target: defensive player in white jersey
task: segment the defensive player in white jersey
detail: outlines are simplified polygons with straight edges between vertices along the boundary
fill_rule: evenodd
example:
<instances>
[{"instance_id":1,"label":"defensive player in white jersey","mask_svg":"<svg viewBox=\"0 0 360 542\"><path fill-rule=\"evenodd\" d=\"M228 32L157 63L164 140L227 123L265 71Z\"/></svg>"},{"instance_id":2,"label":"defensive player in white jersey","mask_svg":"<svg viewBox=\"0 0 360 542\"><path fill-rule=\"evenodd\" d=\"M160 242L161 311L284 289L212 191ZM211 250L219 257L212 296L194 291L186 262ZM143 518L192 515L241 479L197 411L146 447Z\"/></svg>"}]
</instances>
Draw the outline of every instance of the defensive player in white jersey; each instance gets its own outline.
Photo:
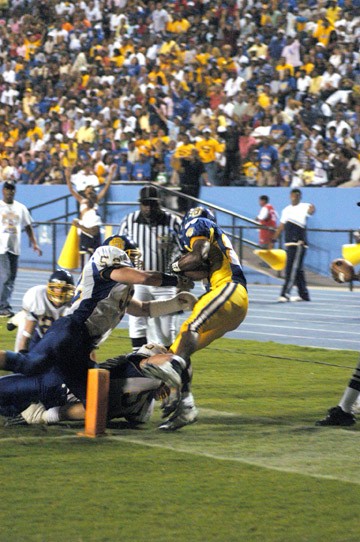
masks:
<instances>
[{"instance_id":1,"label":"defensive player in white jersey","mask_svg":"<svg viewBox=\"0 0 360 542\"><path fill-rule=\"evenodd\" d=\"M90 356L91 352L108 336L121 320L126 310L130 313L137 316L145 315L156 316L166 313L191 309L197 299L187 292L182 292L170 300L164 301L139 302L133 298L133 284L146 284L160 286L175 285L181 288L189 286L189 279L154 271L142 271L134 268L127 254L116 246L118 242L117 236L113 236L97 249L84 268L80 279L68 314L55 322L36 346L28 354L0 351L0 369L8 370L26 375L35 375L46 371L55 366L60 370L64 381L71 392L85 404L84 382L86 382L88 368L95 365Z\"/></svg>"},{"instance_id":2,"label":"defensive player in white jersey","mask_svg":"<svg viewBox=\"0 0 360 542\"><path fill-rule=\"evenodd\" d=\"M13 318L17 323L18 329L15 344L15 351L28 351L41 339L52 323L64 315L69 306L75 290L73 275L65 269L58 269L50 275L48 284L35 286L27 290L23 298L22 305L22 311L14 316L8 323L8 329L15 327L12 323Z\"/></svg>"}]
</instances>

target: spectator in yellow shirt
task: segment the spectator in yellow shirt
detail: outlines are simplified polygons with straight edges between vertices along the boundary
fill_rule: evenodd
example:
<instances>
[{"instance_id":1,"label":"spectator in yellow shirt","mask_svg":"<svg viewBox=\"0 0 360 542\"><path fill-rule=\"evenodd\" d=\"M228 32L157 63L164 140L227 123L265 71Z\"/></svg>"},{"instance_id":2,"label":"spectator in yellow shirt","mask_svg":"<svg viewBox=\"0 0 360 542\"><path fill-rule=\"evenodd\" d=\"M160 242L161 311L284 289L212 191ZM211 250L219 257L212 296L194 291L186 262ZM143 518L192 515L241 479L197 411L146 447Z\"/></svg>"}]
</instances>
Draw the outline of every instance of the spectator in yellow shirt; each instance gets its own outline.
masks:
<instances>
[{"instance_id":1,"label":"spectator in yellow shirt","mask_svg":"<svg viewBox=\"0 0 360 542\"><path fill-rule=\"evenodd\" d=\"M179 137L179 141L181 142L174 152L174 158L179 158L177 159L185 158L189 158L191 155L192 151L195 147L193 143L190 142L190 137L186 134L180 134Z\"/></svg>"},{"instance_id":2,"label":"spectator in yellow shirt","mask_svg":"<svg viewBox=\"0 0 360 542\"><path fill-rule=\"evenodd\" d=\"M321 19L317 22L317 26L315 29L313 33L313 37L317 39L318 42L324 45L324 47L327 47L329 43L331 32L334 31L334 27L330 22L328 19L324 18L325 19Z\"/></svg>"},{"instance_id":3,"label":"spectator in yellow shirt","mask_svg":"<svg viewBox=\"0 0 360 542\"><path fill-rule=\"evenodd\" d=\"M223 153L225 149L225 145L221 143L216 139L211 136L211 132L210 128L204 128L202 136L196 143L195 146L199 153L199 158L203 163L208 176L208 180L210 184L219 185L217 162L216 163L217 153Z\"/></svg>"},{"instance_id":4,"label":"spectator in yellow shirt","mask_svg":"<svg viewBox=\"0 0 360 542\"><path fill-rule=\"evenodd\" d=\"M329 3L328 7L326 11L326 17L330 23L330 24L335 25L335 23L340 17L341 11L341 7L337 6L337 2L334 0L330 0Z\"/></svg>"},{"instance_id":5,"label":"spectator in yellow shirt","mask_svg":"<svg viewBox=\"0 0 360 542\"><path fill-rule=\"evenodd\" d=\"M24 96L22 100L22 107L24 114L28 117L33 115L34 113L32 109L33 106L37 103L37 99L36 98L32 93L32 89L28 87L29 88L26 88Z\"/></svg>"},{"instance_id":6,"label":"spectator in yellow shirt","mask_svg":"<svg viewBox=\"0 0 360 542\"><path fill-rule=\"evenodd\" d=\"M294 67L290 64L286 63L286 59L285 57L281 57L278 63L275 68L279 73L280 75L280 79L282 79L285 74L285 70L289 70L291 76L295 75L294 74Z\"/></svg>"},{"instance_id":7,"label":"spectator in yellow shirt","mask_svg":"<svg viewBox=\"0 0 360 542\"><path fill-rule=\"evenodd\" d=\"M174 18L173 21L169 21L166 28L168 33L175 34L182 34L187 32L190 27L191 26L189 21L181 16L180 14L174 14Z\"/></svg>"},{"instance_id":8,"label":"spectator in yellow shirt","mask_svg":"<svg viewBox=\"0 0 360 542\"><path fill-rule=\"evenodd\" d=\"M78 144L81 144L85 142L88 143L92 144L95 140L96 134L94 129L91 125L91 121L90 119L86 119L85 121L85 125L80 127L78 131L77 130L76 139Z\"/></svg>"},{"instance_id":9,"label":"spectator in yellow shirt","mask_svg":"<svg viewBox=\"0 0 360 542\"><path fill-rule=\"evenodd\" d=\"M317 70L313 70L311 78L311 82L308 89L308 93L313 96L320 96L320 93L322 89L322 86L323 76L318 73Z\"/></svg>"},{"instance_id":10,"label":"spectator in yellow shirt","mask_svg":"<svg viewBox=\"0 0 360 542\"><path fill-rule=\"evenodd\" d=\"M43 133L42 129L38 126L36 124L34 120L31 120L29 124L29 128L27 132L27 138L31 139L29 140L33 140L35 139L34 135L37 134L39 138L39 139L43 139Z\"/></svg>"}]
</instances>

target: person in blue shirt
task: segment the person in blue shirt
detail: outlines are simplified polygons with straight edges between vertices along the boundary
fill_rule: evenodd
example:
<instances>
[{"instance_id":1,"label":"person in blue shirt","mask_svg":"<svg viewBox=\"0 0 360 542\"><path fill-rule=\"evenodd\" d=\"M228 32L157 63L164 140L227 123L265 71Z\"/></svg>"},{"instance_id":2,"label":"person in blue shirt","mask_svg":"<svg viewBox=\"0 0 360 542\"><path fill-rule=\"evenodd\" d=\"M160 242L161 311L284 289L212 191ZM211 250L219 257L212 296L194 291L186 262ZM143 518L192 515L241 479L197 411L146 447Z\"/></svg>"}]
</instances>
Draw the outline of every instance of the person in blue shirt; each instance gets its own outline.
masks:
<instances>
[{"instance_id":1,"label":"person in blue shirt","mask_svg":"<svg viewBox=\"0 0 360 542\"><path fill-rule=\"evenodd\" d=\"M271 59L278 60L280 59L282 51L286 44L286 40L284 30L280 29L278 29L277 34L272 37L269 44L268 48L268 52Z\"/></svg>"},{"instance_id":2,"label":"person in blue shirt","mask_svg":"<svg viewBox=\"0 0 360 542\"><path fill-rule=\"evenodd\" d=\"M259 174L259 179L258 186L277 186L278 161L278 153L275 147L270 144L270 138L265 137L262 144L258 150Z\"/></svg>"},{"instance_id":3,"label":"person in blue shirt","mask_svg":"<svg viewBox=\"0 0 360 542\"><path fill-rule=\"evenodd\" d=\"M20 176L18 182L24 184L26 184L31 183L33 174L37 166L37 162L32 158L30 153L26 153L25 156L25 160L21 168L21 171Z\"/></svg>"},{"instance_id":4,"label":"person in blue shirt","mask_svg":"<svg viewBox=\"0 0 360 542\"><path fill-rule=\"evenodd\" d=\"M271 125L270 135L272 139L281 144L292 137L292 131L290 125L284 122L282 113L278 113L275 118L275 122Z\"/></svg>"},{"instance_id":5,"label":"person in blue shirt","mask_svg":"<svg viewBox=\"0 0 360 542\"><path fill-rule=\"evenodd\" d=\"M128 160L128 156L127 152L122 152L119 159L116 161L117 165L117 178L122 181L127 181L131 180L131 178L133 166Z\"/></svg>"},{"instance_id":6,"label":"person in blue shirt","mask_svg":"<svg viewBox=\"0 0 360 542\"><path fill-rule=\"evenodd\" d=\"M133 180L151 180L151 164L149 158L145 154L141 154L139 161L135 162L132 169L131 178Z\"/></svg>"}]
</instances>

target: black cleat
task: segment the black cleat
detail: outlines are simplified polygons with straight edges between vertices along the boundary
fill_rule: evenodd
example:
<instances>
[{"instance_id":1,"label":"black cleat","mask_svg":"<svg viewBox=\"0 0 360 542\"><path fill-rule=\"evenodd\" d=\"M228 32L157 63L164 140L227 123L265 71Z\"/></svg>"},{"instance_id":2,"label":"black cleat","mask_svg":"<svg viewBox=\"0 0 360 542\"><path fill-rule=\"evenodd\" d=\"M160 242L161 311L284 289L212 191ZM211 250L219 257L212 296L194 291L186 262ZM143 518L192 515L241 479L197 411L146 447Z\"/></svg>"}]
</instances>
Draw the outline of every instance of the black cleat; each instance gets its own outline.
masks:
<instances>
[{"instance_id":1,"label":"black cleat","mask_svg":"<svg viewBox=\"0 0 360 542\"><path fill-rule=\"evenodd\" d=\"M20 413L16 416L6 418L4 425L4 427L23 426L25 426L29 425Z\"/></svg>"},{"instance_id":2,"label":"black cleat","mask_svg":"<svg viewBox=\"0 0 360 542\"><path fill-rule=\"evenodd\" d=\"M327 416L323 419L316 422L315 426L341 426L345 427L354 425L356 423L356 419L354 415L350 413L344 412L340 406L337 406L329 409Z\"/></svg>"}]
</instances>

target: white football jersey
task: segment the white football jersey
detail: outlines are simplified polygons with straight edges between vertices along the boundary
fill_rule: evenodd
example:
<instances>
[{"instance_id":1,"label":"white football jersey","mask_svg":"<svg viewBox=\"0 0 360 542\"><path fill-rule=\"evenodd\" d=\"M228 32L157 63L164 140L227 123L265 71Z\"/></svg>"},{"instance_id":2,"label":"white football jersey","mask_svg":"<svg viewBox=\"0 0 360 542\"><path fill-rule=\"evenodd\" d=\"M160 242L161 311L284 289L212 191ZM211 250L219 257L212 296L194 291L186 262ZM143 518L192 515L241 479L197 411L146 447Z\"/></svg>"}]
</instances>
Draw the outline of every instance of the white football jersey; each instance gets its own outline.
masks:
<instances>
[{"instance_id":1,"label":"white football jersey","mask_svg":"<svg viewBox=\"0 0 360 542\"><path fill-rule=\"evenodd\" d=\"M94 340L95 346L103 341L117 325L121 320L130 301L133 296L133 286L119 283L107 278L103 273L109 269L123 267L133 267L131 261L125 252L113 246L102 246L97 249L84 268L76 289L72 305L69 310L73 318L85 323L91 336Z\"/></svg>"},{"instance_id":2,"label":"white football jersey","mask_svg":"<svg viewBox=\"0 0 360 542\"><path fill-rule=\"evenodd\" d=\"M24 319L19 323L15 345L15 350L18 351L19 344L23 331L26 320L35 321L36 325L35 330L40 337L42 337L54 321L65 315L70 306L64 305L60 307L55 307L49 300L47 296L47 285L39 285L31 288L24 295L22 303L22 308L24 312Z\"/></svg>"}]
</instances>

